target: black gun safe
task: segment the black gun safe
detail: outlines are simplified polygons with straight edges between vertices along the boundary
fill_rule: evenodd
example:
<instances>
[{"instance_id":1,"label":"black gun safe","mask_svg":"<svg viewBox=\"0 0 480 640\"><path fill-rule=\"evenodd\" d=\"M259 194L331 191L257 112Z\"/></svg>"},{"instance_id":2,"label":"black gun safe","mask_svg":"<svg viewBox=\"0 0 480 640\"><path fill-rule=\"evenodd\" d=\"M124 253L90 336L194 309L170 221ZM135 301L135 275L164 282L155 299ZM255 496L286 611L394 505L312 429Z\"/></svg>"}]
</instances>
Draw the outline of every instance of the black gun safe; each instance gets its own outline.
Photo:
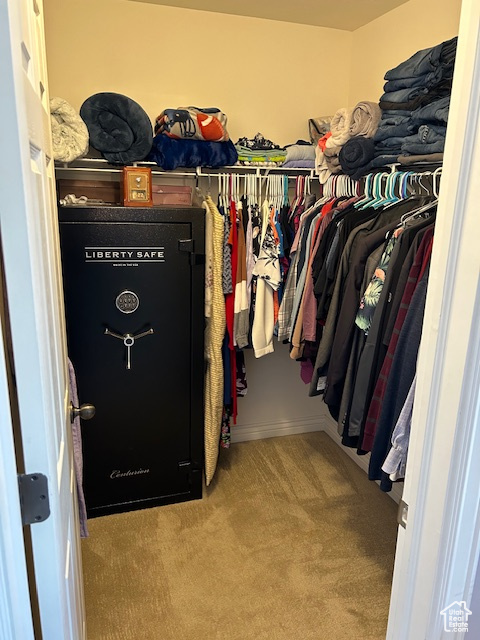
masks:
<instances>
[{"instance_id":1,"label":"black gun safe","mask_svg":"<svg viewBox=\"0 0 480 640\"><path fill-rule=\"evenodd\" d=\"M84 486L88 516L92 517L199 498L202 492L203 408L204 250L204 210L194 208L169 208L81 207L59 207L60 234L69 356L75 368L80 401L96 405L95 417L82 424L84 467Z\"/></svg>"}]
</instances>

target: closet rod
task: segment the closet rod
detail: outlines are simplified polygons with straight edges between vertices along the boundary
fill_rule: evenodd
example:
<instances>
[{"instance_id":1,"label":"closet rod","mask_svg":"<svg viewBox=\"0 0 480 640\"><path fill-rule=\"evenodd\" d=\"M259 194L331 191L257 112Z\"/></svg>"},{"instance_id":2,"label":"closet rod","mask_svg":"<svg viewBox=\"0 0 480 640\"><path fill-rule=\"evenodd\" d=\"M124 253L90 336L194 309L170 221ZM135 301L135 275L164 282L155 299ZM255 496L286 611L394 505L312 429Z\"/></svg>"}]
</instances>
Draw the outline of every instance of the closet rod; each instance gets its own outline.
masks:
<instances>
[{"instance_id":1,"label":"closet rod","mask_svg":"<svg viewBox=\"0 0 480 640\"><path fill-rule=\"evenodd\" d=\"M312 179L316 176L314 169L308 168L285 168L280 166L270 167L260 167L237 165L223 167L216 169L198 167L190 169L168 171L154 168L159 166L152 162L134 162L130 166L151 167L153 175L162 175L186 177L211 177L216 176L220 173L230 173L249 174L253 173L258 177L266 177L271 172L287 175L289 179L293 179L300 175L309 175ZM99 158L83 158L70 163L55 162L55 167L57 170L68 171L99 171L107 173L120 173L124 168L108 164L106 160Z\"/></svg>"},{"instance_id":2,"label":"closet rod","mask_svg":"<svg viewBox=\"0 0 480 640\"><path fill-rule=\"evenodd\" d=\"M96 167L76 167L57 165L56 168L57 171L78 172L96 172L104 174L118 174L123 172L123 167L118 169L109 167L102 168ZM190 172L185 172L152 170L152 175L159 175L175 177L186 177L195 178L197 174ZM137 164L134 166L141 166Z\"/></svg>"}]
</instances>

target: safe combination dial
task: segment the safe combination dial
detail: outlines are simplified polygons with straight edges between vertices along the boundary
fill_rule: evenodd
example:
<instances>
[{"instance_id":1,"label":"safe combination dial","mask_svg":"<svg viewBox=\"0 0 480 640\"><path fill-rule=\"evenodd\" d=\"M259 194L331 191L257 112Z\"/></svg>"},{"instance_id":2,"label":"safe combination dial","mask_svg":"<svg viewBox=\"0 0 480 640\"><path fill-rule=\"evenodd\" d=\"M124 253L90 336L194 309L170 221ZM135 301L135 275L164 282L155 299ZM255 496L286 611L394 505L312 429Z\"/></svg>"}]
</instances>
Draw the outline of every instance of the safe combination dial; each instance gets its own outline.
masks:
<instances>
[{"instance_id":1,"label":"safe combination dial","mask_svg":"<svg viewBox=\"0 0 480 640\"><path fill-rule=\"evenodd\" d=\"M139 305L139 298L137 294L132 291L128 290L123 290L116 298L115 303L118 310L126 314L130 314L134 312L138 309Z\"/></svg>"}]
</instances>

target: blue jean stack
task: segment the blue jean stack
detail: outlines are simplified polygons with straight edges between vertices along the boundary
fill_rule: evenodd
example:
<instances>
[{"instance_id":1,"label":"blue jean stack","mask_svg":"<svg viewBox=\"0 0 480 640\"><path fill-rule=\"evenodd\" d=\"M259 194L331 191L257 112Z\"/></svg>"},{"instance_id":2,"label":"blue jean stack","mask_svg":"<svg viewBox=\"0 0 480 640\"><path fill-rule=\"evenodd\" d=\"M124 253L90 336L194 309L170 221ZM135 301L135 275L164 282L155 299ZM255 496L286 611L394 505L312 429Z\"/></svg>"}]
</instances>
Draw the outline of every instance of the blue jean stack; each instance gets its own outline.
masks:
<instances>
[{"instance_id":1,"label":"blue jean stack","mask_svg":"<svg viewBox=\"0 0 480 640\"><path fill-rule=\"evenodd\" d=\"M444 148L457 42L457 37L433 47L417 52L407 60L385 74L384 93L379 100L382 113L380 124L374 139L374 158L371 163L371 168L399 161L406 163L441 159Z\"/></svg>"}]
</instances>

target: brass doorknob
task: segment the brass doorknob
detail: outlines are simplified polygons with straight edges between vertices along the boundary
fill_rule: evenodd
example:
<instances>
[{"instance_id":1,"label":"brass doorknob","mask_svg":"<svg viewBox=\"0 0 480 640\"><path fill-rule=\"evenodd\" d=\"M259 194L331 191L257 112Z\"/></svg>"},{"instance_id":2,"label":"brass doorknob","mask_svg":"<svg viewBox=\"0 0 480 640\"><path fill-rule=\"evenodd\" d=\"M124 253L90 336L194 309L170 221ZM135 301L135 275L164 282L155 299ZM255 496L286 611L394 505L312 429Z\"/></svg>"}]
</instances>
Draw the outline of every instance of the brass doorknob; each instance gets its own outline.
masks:
<instances>
[{"instance_id":1,"label":"brass doorknob","mask_svg":"<svg viewBox=\"0 0 480 640\"><path fill-rule=\"evenodd\" d=\"M70 406L70 419L73 424L75 418L79 417L83 420L88 420L94 417L95 413L95 406L91 404L83 404L79 407L75 407L71 401Z\"/></svg>"}]
</instances>

